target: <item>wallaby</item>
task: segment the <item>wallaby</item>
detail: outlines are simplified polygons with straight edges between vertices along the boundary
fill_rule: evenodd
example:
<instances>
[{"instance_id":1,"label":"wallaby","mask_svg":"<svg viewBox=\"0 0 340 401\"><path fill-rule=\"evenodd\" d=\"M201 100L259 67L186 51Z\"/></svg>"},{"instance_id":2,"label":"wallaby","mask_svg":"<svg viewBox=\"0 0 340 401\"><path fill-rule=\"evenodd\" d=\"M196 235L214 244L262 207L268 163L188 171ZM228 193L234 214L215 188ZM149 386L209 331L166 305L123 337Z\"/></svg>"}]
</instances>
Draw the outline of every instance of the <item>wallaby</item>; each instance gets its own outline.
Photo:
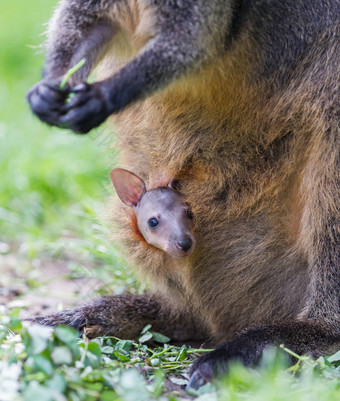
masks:
<instances>
[{"instance_id":1,"label":"wallaby","mask_svg":"<svg viewBox=\"0 0 340 401\"><path fill-rule=\"evenodd\" d=\"M47 123L85 133L100 124L111 114L120 147L120 163L143 178L148 188L164 186L173 176L181 182L180 193L195 215L195 250L186 258L176 258L149 245L141 237L129 207L117 201L108 211L119 228L118 236L137 267L151 277L153 295L108 297L83 306L35 320L46 325L65 323L87 332L89 336L109 334L124 337L136 337L147 322L179 342L195 337L203 341L209 338L221 346L194 362L190 385L195 387L212 378L214 371L226 371L230 360L238 359L248 366L257 363L266 347L271 344L283 344L298 353L308 353L314 356L335 351L340 345L340 221L339 42L340 4L338 0L161 0L61 0L48 27L47 54L43 78L27 95L33 112ZM71 66L84 57L86 61L62 91L59 87L62 77ZM97 82L86 83L89 74L98 63ZM70 91L76 94L65 103Z\"/></svg>"},{"instance_id":2,"label":"wallaby","mask_svg":"<svg viewBox=\"0 0 340 401\"><path fill-rule=\"evenodd\" d=\"M180 257L187 256L194 251L195 241L192 232L192 224L193 214L178 192L173 189L174 180L171 180L167 187L160 187L147 191L144 181L139 177L133 173L124 169L116 168L111 171L111 179L119 197L124 204L133 208L136 217L138 228L143 237L147 243L168 253L173 256Z\"/></svg>"}]
</instances>

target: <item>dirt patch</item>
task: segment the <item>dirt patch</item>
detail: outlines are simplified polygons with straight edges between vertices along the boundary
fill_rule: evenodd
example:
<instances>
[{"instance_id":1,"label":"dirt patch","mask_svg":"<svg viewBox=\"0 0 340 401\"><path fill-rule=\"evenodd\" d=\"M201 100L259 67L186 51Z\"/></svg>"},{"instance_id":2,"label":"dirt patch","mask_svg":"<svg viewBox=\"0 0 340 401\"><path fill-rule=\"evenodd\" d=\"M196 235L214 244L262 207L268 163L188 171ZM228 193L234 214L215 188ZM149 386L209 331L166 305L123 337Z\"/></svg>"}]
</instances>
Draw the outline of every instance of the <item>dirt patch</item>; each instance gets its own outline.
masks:
<instances>
[{"instance_id":1,"label":"dirt patch","mask_svg":"<svg viewBox=\"0 0 340 401\"><path fill-rule=\"evenodd\" d=\"M4 305L10 308L18 307L22 308L21 315L22 318L44 314L49 314L73 305L82 301L85 301L96 296L95 291L103 286L103 282L97 278L89 277L81 277L73 278L72 273L68 265L69 261L47 258L40 259L38 264L26 259L17 251L16 246L9 246L7 253L0 254L0 304Z\"/></svg>"}]
</instances>

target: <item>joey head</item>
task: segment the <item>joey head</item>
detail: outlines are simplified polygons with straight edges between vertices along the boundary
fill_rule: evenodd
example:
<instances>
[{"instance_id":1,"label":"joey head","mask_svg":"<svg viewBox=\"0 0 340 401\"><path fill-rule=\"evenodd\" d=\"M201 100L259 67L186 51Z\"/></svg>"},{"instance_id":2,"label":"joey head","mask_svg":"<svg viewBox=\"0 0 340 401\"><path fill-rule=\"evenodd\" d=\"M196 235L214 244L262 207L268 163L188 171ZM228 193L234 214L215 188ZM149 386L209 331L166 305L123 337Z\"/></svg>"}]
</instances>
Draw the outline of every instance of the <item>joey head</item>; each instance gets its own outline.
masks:
<instances>
[{"instance_id":1,"label":"joey head","mask_svg":"<svg viewBox=\"0 0 340 401\"><path fill-rule=\"evenodd\" d=\"M143 236L147 243L166 252L175 257L182 257L187 256L192 253L195 247L195 240L192 233L193 219L193 215L188 205L184 202L183 198L173 187L173 179L169 182L168 186L163 186L147 191L144 181L139 177L130 171L119 168L111 170L111 179L119 197L126 205L133 208L136 218L139 231Z\"/></svg>"}]
</instances>

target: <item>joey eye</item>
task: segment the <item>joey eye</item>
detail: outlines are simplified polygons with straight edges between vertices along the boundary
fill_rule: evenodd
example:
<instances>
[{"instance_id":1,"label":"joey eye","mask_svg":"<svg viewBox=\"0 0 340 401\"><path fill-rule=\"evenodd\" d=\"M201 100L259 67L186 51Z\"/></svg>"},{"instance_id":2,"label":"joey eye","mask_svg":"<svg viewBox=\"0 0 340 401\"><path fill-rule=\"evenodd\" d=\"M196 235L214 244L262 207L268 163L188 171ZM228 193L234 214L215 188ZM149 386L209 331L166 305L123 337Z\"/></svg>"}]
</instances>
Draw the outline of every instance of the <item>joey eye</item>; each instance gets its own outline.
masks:
<instances>
[{"instance_id":1,"label":"joey eye","mask_svg":"<svg viewBox=\"0 0 340 401\"><path fill-rule=\"evenodd\" d=\"M187 216L189 219L193 219L194 216L192 211L189 209L187 211Z\"/></svg>"},{"instance_id":2,"label":"joey eye","mask_svg":"<svg viewBox=\"0 0 340 401\"><path fill-rule=\"evenodd\" d=\"M158 219L156 218L151 218L148 220L148 224L150 228L155 228L159 223Z\"/></svg>"}]
</instances>

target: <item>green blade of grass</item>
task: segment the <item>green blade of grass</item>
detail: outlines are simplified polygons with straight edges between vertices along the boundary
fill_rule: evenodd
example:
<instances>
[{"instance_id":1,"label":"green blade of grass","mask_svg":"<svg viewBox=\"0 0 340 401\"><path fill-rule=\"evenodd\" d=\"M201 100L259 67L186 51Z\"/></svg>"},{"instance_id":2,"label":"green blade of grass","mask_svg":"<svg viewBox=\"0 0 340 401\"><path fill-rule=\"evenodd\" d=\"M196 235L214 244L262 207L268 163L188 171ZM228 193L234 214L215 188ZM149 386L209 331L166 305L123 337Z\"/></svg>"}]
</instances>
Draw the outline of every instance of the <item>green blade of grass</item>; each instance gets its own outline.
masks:
<instances>
[{"instance_id":1,"label":"green blade of grass","mask_svg":"<svg viewBox=\"0 0 340 401\"><path fill-rule=\"evenodd\" d=\"M85 64L86 60L87 59L83 58L75 65L68 70L65 75L59 86L60 89L64 89L64 88L71 77L74 73L75 73Z\"/></svg>"}]
</instances>

